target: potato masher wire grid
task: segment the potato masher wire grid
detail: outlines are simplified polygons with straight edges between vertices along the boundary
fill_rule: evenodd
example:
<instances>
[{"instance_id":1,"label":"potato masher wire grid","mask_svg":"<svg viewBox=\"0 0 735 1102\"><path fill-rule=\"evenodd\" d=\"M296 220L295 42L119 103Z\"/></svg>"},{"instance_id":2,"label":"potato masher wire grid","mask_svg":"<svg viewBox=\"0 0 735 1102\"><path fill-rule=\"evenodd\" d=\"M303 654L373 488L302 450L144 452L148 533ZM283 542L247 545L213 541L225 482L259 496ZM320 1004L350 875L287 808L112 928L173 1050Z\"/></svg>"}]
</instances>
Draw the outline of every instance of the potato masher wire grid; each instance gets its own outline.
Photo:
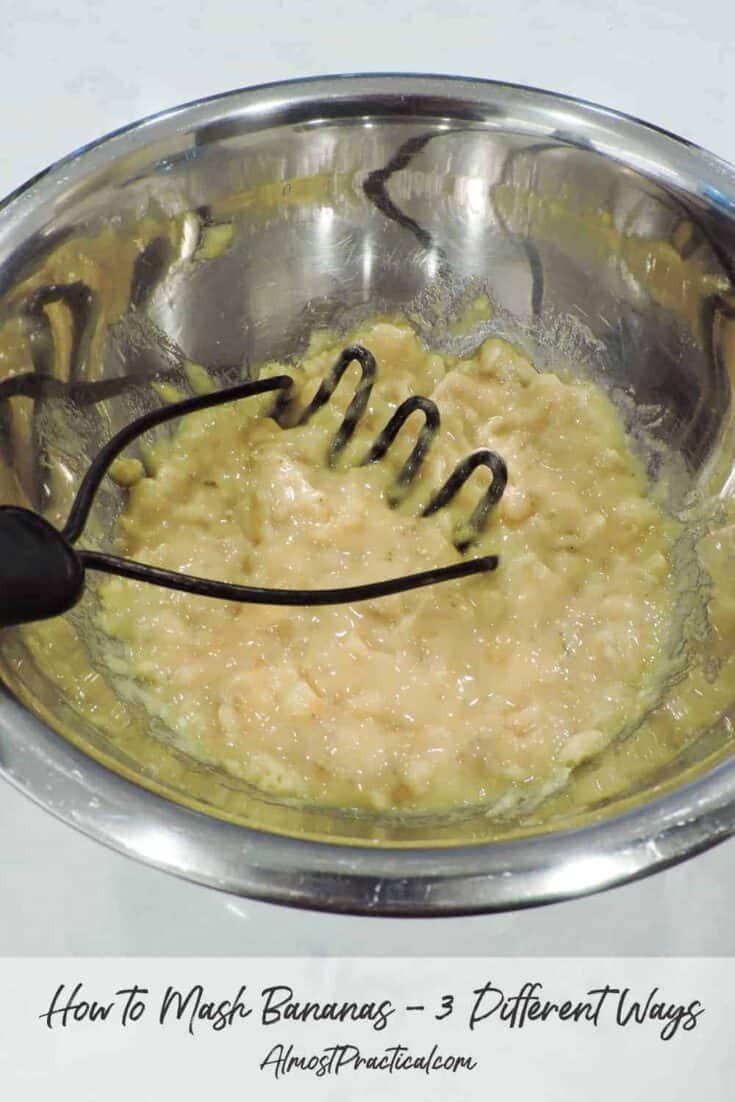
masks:
<instances>
[{"instance_id":1,"label":"potato masher wire grid","mask_svg":"<svg viewBox=\"0 0 735 1102\"><path fill-rule=\"evenodd\" d=\"M328 449L327 462L333 467L365 413L377 371L375 357L361 345L345 348L307 406L293 417L292 376L281 375L231 386L209 394L187 398L141 415L117 433L97 454L82 480L63 528L60 532L35 511L16 506L0 506L0 626L9 626L59 615L74 606L82 595L87 568L203 596L260 604L304 606L354 603L497 569L497 555L482 556L444 567L367 584L341 588L298 590L245 586L183 574L97 551L77 550L73 546L82 534L101 483L114 459L138 436L166 422L197 411L269 392L278 392L272 415L281 428L305 424L330 400L348 366L357 361L362 371L355 393ZM377 462L386 454L410 416L419 410L425 418L415 444L388 493L389 504L397 505L414 481L440 427L440 413L433 400L413 395L398 406L359 465ZM420 513L427 518L449 503L479 465L491 469L492 481L455 541L456 548L463 554L478 537L493 506L500 500L507 484L507 468L500 455L482 448L461 461ZM18 382L14 393L25 393L25 388Z\"/></svg>"}]
</instances>

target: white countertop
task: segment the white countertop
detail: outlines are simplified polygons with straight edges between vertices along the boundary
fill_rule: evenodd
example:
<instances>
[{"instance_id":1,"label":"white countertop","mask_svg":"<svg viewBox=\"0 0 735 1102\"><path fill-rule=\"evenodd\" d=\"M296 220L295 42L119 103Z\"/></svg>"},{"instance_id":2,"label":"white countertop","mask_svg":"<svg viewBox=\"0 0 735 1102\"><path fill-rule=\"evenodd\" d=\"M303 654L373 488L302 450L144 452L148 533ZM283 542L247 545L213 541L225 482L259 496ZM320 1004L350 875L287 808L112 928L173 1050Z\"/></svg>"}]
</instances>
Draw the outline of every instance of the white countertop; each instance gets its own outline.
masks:
<instances>
[{"instance_id":1,"label":"white countertop","mask_svg":"<svg viewBox=\"0 0 735 1102\"><path fill-rule=\"evenodd\" d=\"M151 112L229 88L325 72L416 71L463 74L536 85L603 103L669 128L735 163L735 4L727 0L504 0L353 0L349 5L329 0L271 0L266 4L147 0L70 0L61 7L56 0L0 0L0 91L3 107L0 194L6 193L53 160L109 130ZM299 912L222 895L136 864L73 832L6 786L0 784L0 955L126 954L161 955L461 954L466 955L729 955L735 952L735 840L656 877L594 897L522 913L462 919L378 920Z\"/></svg>"}]
</instances>

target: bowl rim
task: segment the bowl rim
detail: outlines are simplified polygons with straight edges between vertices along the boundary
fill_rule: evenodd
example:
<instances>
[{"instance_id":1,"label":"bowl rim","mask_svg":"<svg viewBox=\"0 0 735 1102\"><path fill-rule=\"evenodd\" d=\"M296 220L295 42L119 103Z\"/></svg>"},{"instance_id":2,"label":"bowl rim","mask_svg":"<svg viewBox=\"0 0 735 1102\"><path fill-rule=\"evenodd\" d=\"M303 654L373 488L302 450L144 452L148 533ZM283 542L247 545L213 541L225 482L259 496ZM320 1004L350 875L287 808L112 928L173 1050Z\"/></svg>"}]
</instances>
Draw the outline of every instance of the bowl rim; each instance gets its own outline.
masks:
<instances>
[{"instance_id":1,"label":"bowl rim","mask_svg":"<svg viewBox=\"0 0 735 1102\"><path fill-rule=\"evenodd\" d=\"M66 823L115 850L188 880L256 899L342 913L404 916L469 914L529 907L603 890L663 869L706 849L735 833L735 759L727 760L664 795L586 826L511 840L446 847L384 847L299 839L237 825L183 806L125 778L75 747L30 711L0 681L0 774L22 793ZM94 165L143 147L158 127L168 134L212 124L211 109L223 108L225 118L233 116L229 108L274 110L267 97L280 93L305 104L337 93L389 96L430 93L438 100L462 89L489 104L494 96L525 96L538 103L561 104L573 110L584 131L597 124L655 139L664 150L686 155L674 168L676 177L735 222L735 168L693 142L659 126L587 100L526 85L453 75L391 72L330 74L263 84L221 92L145 116L85 144L41 170L0 201L0 260L14 226L45 206L60 175L68 182L83 179ZM626 148L618 159L636 169L635 153Z\"/></svg>"}]
</instances>

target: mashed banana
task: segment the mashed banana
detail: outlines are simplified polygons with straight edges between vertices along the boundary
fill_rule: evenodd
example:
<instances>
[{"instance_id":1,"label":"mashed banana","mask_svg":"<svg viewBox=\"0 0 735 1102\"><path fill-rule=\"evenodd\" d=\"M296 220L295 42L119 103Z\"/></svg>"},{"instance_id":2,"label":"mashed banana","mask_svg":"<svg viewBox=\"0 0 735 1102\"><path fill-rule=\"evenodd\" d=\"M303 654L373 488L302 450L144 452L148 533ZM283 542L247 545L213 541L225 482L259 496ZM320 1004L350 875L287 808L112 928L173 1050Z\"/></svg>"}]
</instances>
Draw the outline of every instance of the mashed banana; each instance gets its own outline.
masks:
<instances>
[{"instance_id":1,"label":"mashed banana","mask_svg":"<svg viewBox=\"0 0 735 1102\"><path fill-rule=\"evenodd\" d=\"M245 584L309 588L363 583L458 561L452 538L488 482L479 470L450 507L427 519L417 514L459 459L481 446L495 449L508 463L509 487L470 554L498 553L497 572L355 605L299 609L243 605L180 594L118 578L99 586L99 626L122 645L110 660L120 679L168 727L183 750L273 794L346 807L425 809L483 802L496 808L557 788L577 763L597 753L657 700L668 651L672 599L669 556L672 529L652 500L612 404L596 385L540 371L507 342L492 338L467 360L428 352L407 324L380 322L351 335L377 358L378 374L368 411L338 469L326 467L326 448L354 391L358 366L351 367L330 403L306 425L283 430L268 416L273 397L252 399L185 418L176 434L157 446L153 468L132 486L117 535L124 553L159 566ZM421 416L414 415L385 459L369 467L355 467L398 403L415 392L433 398L442 413L442 429L408 500L390 510L384 495L416 438ZM301 367L266 366L267 373L291 370L300 402L307 402L344 345L317 334Z\"/></svg>"}]
</instances>

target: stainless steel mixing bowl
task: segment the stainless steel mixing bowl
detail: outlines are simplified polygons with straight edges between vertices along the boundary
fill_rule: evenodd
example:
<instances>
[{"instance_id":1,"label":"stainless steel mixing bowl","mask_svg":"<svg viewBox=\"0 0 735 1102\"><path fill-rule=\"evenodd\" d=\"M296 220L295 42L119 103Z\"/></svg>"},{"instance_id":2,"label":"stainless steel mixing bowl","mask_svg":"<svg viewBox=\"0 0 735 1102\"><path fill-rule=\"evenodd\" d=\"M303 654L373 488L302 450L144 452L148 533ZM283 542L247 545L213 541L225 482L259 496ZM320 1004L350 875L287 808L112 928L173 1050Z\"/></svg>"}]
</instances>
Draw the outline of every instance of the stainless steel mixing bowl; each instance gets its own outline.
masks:
<instances>
[{"instance_id":1,"label":"stainless steel mixing bowl","mask_svg":"<svg viewBox=\"0 0 735 1102\"><path fill-rule=\"evenodd\" d=\"M448 322L480 290L493 302L492 330L528 343L540 358L575 360L638 411L656 409L646 431L681 458L680 476L669 488L673 508L693 486L705 495L728 496L733 453L732 369L735 364L735 175L729 167L680 138L602 108L531 89L456 78L383 75L335 77L249 89L185 106L130 126L76 153L20 188L0 208L0 501L21 498L58 521L89 458L116 427L157 400L152 378L186 385L186 360L206 365L218 382L231 381L260 360L297 354L313 326L340 326L382 310L406 310L432 343L462 343ZM32 632L5 631L0 642L4 687L0 701L0 764L5 777L56 816L125 853L199 882L246 895L305 906L380 914L446 914L526 906L599 889L666 866L729 835L735 822L735 768L728 715L691 738L649 745L624 788L601 795L594 763L576 803L562 798L549 813L498 820L480 812L399 821L285 806L193 761L150 732L138 708L119 694L99 661L89 609L93 591L77 613ZM103 545L121 500L110 485L97 508L92 536ZM52 377L54 385L17 384L19 375Z\"/></svg>"}]
</instances>

